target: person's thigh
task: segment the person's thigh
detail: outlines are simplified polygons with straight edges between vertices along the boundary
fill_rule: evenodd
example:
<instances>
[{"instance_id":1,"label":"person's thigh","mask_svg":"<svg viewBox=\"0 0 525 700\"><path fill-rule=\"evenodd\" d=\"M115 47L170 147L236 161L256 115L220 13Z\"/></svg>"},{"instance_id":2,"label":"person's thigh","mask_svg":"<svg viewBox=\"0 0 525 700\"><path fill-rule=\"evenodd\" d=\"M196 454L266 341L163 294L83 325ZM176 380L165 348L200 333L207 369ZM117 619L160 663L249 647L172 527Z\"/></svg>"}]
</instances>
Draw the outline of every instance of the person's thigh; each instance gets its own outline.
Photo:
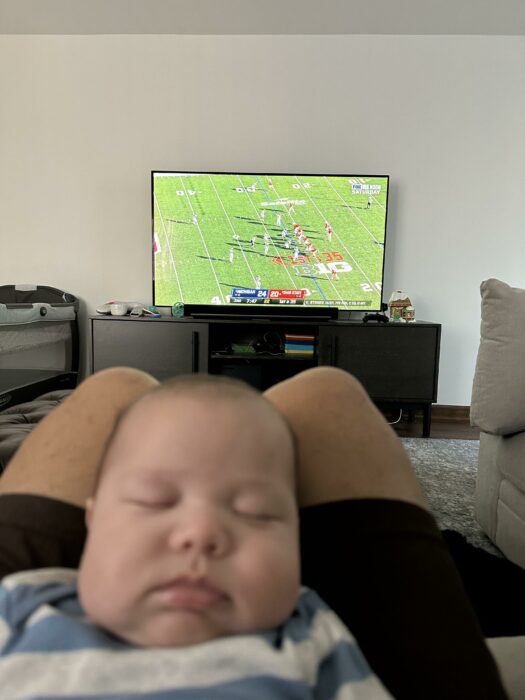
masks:
<instances>
[{"instance_id":1,"label":"person's thigh","mask_svg":"<svg viewBox=\"0 0 525 700\"><path fill-rule=\"evenodd\" d=\"M280 409L288 421L296 438L298 492L301 509L301 548L303 583L317 590L355 636L373 669L395 697L433 700L505 698L494 660L487 648L459 576L426 502L403 445L355 378L340 370L316 367L270 388L265 396Z\"/></svg>"},{"instance_id":2,"label":"person's thigh","mask_svg":"<svg viewBox=\"0 0 525 700\"><path fill-rule=\"evenodd\" d=\"M0 496L6 494L30 494L43 496L83 507L87 498L92 495L100 460L117 418L127 406L159 383L146 373L130 368L111 368L94 374L80 384L68 398L41 421L24 441L8 465L0 480Z\"/></svg>"},{"instance_id":3,"label":"person's thigh","mask_svg":"<svg viewBox=\"0 0 525 700\"><path fill-rule=\"evenodd\" d=\"M0 576L27 569L58 566L77 568L85 540L84 507L86 499L92 495L101 457L118 416L131 403L158 384L150 375L131 368L112 368L93 375L80 384L70 396L39 423L19 448L0 479Z\"/></svg>"},{"instance_id":4,"label":"person's thigh","mask_svg":"<svg viewBox=\"0 0 525 700\"><path fill-rule=\"evenodd\" d=\"M345 371L329 367L318 367L301 373L268 389L264 394L286 417L297 439L298 495L300 507L350 498L387 498L404 500L426 507L426 501L409 459L399 440L358 381Z\"/></svg>"}]
</instances>

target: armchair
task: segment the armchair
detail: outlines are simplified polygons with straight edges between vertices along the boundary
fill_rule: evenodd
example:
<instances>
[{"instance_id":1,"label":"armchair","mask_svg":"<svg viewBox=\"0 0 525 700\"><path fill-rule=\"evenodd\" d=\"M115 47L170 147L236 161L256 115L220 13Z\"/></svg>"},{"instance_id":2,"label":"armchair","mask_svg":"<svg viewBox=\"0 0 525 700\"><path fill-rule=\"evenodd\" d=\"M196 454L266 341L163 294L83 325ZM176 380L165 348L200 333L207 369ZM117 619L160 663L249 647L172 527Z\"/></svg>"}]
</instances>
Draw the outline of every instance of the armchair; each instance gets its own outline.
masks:
<instances>
[{"instance_id":1,"label":"armchair","mask_svg":"<svg viewBox=\"0 0 525 700\"><path fill-rule=\"evenodd\" d=\"M481 283L481 336L474 377L470 415L471 424L480 428L479 464L475 494L475 514L480 526L508 559L525 568L525 289L514 288L496 279L490 279Z\"/></svg>"}]
</instances>

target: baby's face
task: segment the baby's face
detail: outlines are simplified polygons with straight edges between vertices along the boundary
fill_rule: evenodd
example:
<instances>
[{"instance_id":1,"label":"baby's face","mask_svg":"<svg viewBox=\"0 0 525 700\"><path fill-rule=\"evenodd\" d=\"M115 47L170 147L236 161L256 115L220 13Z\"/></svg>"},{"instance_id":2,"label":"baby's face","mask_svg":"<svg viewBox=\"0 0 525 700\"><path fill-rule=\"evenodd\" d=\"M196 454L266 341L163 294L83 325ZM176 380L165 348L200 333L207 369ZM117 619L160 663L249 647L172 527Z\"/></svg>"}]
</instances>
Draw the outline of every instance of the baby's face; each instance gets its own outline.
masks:
<instances>
[{"instance_id":1,"label":"baby's face","mask_svg":"<svg viewBox=\"0 0 525 700\"><path fill-rule=\"evenodd\" d=\"M286 427L277 414L260 397L231 399L160 394L139 403L123 421L106 456L105 471L95 498L88 506L89 534L79 572L79 595L90 619L121 637L141 646L178 646L194 644L222 636L267 629L283 622L292 610L299 591L298 517L294 492L293 445Z\"/></svg>"}]
</instances>

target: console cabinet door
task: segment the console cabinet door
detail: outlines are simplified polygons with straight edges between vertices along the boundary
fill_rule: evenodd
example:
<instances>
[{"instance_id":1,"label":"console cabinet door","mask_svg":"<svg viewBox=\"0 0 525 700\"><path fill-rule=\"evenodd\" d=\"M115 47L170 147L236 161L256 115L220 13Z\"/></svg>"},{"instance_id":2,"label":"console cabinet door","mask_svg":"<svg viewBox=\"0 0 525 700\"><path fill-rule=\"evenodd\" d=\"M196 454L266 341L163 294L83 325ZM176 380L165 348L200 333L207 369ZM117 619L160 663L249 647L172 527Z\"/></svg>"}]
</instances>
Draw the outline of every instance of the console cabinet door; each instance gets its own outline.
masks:
<instances>
[{"instance_id":1,"label":"console cabinet door","mask_svg":"<svg viewBox=\"0 0 525 700\"><path fill-rule=\"evenodd\" d=\"M437 397L437 388L440 336L440 324L399 324L367 325L328 327L320 328L319 340L320 348L320 363L336 366L348 371L359 379L374 400L435 401Z\"/></svg>"},{"instance_id":2,"label":"console cabinet door","mask_svg":"<svg viewBox=\"0 0 525 700\"><path fill-rule=\"evenodd\" d=\"M208 366L207 354L208 336L208 324L182 322L160 319L125 318L121 319L103 317L91 319L92 327L92 368L93 372L109 367L120 366L132 367L146 371L158 379L163 380L176 375L197 372L207 372Z\"/></svg>"}]
</instances>

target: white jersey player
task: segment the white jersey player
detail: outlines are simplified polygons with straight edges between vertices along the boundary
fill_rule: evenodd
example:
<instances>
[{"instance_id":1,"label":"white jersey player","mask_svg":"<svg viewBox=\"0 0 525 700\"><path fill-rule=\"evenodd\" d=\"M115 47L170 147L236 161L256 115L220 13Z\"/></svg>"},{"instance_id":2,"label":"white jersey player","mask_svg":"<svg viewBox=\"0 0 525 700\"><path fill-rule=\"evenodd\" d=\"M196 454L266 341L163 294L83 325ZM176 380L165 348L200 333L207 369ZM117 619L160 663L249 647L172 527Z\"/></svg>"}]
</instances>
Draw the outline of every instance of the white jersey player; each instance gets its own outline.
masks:
<instances>
[{"instance_id":1,"label":"white jersey player","mask_svg":"<svg viewBox=\"0 0 525 700\"><path fill-rule=\"evenodd\" d=\"M261 289L261 278L258 274L255 278L255 288L257 289Z\"/></svg>"},{"instance_id":2,"label":"white jersey player","mask_svg":"<svg viewBox=\"0 0 525 700\"><path fill-rule=\"evenodd\" d=\"M192 215L192 223L195 225L199 224L198 223L198 219L196 214L194 212Z\"/></svg>"},{"instance_id":3,"label":"white jersey player","mask_svg":"<svg viewBox=\"0 0 525 700\"><path fill-rule=\"evenodd\" d=\"M229 262L232 263L233 263L234 259L234 250L235 249L231 248L229 250Z\"/></svg>"}]
</instances>

